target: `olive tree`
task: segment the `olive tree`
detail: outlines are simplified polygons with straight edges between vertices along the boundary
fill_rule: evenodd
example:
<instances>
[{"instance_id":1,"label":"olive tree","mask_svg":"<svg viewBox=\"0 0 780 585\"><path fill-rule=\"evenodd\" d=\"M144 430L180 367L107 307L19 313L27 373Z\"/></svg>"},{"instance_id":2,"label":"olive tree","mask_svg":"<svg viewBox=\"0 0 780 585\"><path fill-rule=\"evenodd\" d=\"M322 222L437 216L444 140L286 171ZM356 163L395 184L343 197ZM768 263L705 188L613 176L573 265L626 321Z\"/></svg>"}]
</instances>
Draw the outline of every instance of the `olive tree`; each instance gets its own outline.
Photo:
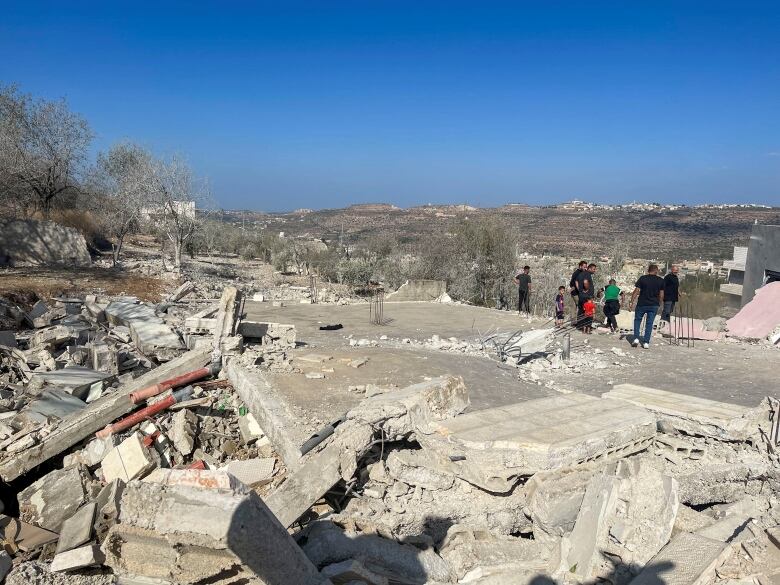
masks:
<instances>
[{"instance_id":1,"label":"olive tree","mask_svg":"<svg viewBox=\"0 0 780 585\"><path fill-rule=\"evenodd\" d=\"M99 153L92 183L99 195L99 216L104 229L113 237L112 258L115 266L118 262L126 236L139 225L143 212L151 203L151 192L153 176L153 157L147 150L135 144L129 143L120 143L111 147L107 153Z\"/></svg>"},{"instance_id":2,"label":"olive tree","mask_svg":"<svg viewBox=\"0 0 780 585\"><path fill-rule=\"evenodd\" d=\"M66 193L78 190L93 134L85 118L71 111L64 99L53 101L33 98L28 95L19 93L14 86L0 87L0 178L3 192L13 194L31 202L45 217L49 217L53 204L58 197Z\"/></svg>"},{"instance_id":3,"label":"olive tree","mask_svg":"<svg viewBox=\"0 0 780 585\"><path fill-rule=\"evenodd\" d=\"M182 252L193 237L201 222L198 211L206 206L210 200L207 183L195 177L191 167L181 157L173 156L167 159L156 159L152 161L149 185L150 206L145 210L145 217L165 242L172 245L174 269L180 270L182 265Z\"/></svg>"}]
</instances>

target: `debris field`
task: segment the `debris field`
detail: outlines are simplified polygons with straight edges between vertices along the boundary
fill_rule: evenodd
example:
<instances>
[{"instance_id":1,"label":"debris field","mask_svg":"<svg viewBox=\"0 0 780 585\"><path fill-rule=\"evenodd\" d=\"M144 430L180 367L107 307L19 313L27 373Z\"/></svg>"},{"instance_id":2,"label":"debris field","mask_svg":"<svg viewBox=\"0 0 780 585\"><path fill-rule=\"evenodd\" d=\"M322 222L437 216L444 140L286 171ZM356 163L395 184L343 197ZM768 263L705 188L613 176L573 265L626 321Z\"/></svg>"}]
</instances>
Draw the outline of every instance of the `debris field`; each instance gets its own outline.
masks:
<instances>
[{"instance_id":1,"label":"debris field","mask_svg":"<svg viewBox=\"0 0 780 585\"><path fill-rule=\"evenodd\" d=\"M346 357L303 337L296 323L258 318L271 303L260 296L249 302L237 287L226 286L219 299L195 298L196 284L187 281L155 306L134 298L93 295L40 301L27 311L5 301L0 308L9 330L0 332L0 473L2 488L0 575L8 584L49 583L429 585L452 583L490 585L570 583L709 585L767 585L780 580L780 404L769 385L760 405L738 405L639 384L605 384L600 392L566 392L552 382L537 394L475 407L479 383L454 370L406 383L365 381L389 337L375 341L353 336L341 323L320 323L321 336L339 336ZM562 355L553 330L540 327L516 337L491 332L464 338L398 339L408 352L447 352L459 360L488 360L516 370L516 382L541 382L536 371L563 370L574 376L583 357ZM294 391L315 394L327 406L318 420L307 418L278 380L295 381ZM326 394L328 383L340 385L340 394ZM620 348L608 358L626 357Z\"/></svg>"}]
</instances>

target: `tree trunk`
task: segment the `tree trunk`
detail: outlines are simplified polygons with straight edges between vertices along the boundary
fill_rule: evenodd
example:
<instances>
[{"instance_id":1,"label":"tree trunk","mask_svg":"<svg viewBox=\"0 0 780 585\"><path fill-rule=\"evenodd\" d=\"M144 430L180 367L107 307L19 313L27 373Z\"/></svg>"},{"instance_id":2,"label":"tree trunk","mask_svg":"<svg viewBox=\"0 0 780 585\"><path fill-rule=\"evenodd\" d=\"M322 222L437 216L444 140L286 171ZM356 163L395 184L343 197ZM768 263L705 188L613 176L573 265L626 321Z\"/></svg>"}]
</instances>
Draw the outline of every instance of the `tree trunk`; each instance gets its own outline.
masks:
<instances>
[{"instance_id":1,"label":"tree trunk","mask_svg":"<svg viewBox=\"0 0 780 585\"><path fill-rule=\"evenodd\" d=\"M178 240L173 241L174 249L174 268L177 272L181 269L182 253L182 243Z\"/></svg>"}]
</instances>

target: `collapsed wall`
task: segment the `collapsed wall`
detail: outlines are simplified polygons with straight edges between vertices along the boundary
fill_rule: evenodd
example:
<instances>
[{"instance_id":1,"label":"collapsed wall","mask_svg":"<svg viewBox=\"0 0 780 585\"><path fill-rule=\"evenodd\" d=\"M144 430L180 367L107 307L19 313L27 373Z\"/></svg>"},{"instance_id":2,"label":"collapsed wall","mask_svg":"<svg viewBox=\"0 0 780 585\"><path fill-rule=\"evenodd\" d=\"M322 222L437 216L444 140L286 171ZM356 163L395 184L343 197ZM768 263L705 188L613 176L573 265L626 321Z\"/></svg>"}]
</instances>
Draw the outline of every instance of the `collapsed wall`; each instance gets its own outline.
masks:
<instances>
[{"instance_id":1,"label":"collapsed wall","mask_svg":"<svg viewBox=\"0 0 780 585\"><path fill-rule=\"evenodd\" d=\"M89 265L91 261L84 236L73 228L60 225L50 221L24 220L0 220L0 264L15 265L50 265L54 264L77 265Z\"/></svg>"},{"instance_id":2,"label":"collapsed wall","mask_svg":"<svg viewBox=\"0 0 780 585\"><path fill-rule=\"evenodd\" d=\"M405 302L420 301L433 301L443 296L447 291L446 281L438 280L408 280L403 284L397 290L387 295L385 300L397 302L401 301Z\"/></svg>"}]
</instances>

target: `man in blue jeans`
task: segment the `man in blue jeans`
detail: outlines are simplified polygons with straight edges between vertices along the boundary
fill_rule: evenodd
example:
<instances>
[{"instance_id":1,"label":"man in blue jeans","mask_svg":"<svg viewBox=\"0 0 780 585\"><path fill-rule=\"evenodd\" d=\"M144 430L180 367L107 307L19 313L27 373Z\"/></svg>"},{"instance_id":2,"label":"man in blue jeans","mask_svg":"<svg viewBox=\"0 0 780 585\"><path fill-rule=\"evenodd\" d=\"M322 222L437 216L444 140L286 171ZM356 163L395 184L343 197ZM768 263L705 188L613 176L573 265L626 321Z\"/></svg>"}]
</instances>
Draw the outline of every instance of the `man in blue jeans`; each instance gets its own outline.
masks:
<instances>
[{"instance_id":1,"label":"man in blue jeans","mask_svg":"<svg viewBox=\"0 0 780 585\"><path fill-rule=\"evenodd\" d=\"M631 344L637 348L641 341L643 349L649 349L649 344L652 333L654 321L659 309L664 301L664 279L658 276L658 266L650 263L647 273L639 278L636 283L629 306L629 310L633 310L636 305L634 324L634 339ZM646 320L644 337L640 339L641 325L644 317Z\"/></svg>"}]
</instances>

